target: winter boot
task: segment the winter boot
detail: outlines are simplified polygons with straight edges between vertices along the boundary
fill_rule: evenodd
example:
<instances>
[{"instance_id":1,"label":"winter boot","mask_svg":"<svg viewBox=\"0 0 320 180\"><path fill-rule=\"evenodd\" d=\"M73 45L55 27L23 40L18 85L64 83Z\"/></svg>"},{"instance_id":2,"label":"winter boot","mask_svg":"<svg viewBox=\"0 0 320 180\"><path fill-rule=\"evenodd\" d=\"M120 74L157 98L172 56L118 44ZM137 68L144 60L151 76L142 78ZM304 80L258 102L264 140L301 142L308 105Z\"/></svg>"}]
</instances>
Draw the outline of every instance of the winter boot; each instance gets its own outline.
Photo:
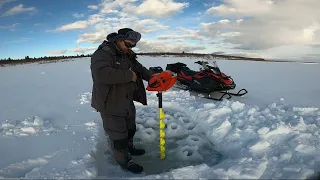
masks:
<instances>
[{"instance_id":1,"label":"winter boot","mask_svg":"<svg viewBox=\"0 0 320 180\"><path fill-rule=\"evenodd\" d=\"M145 154L145 150L141 148L137 148L133 145L133 141L134 140L130 139L128 145L128 153L129 151L130 155L135 156L140 156L144 154Z\"/></svg>"},{"instance_id":2,"label":"winter boot","mask_svg":"<svg viewBox=\"0 0 320 180\"><path fill-rule=\"evenodd\" d=\"M140 165L136 163L131 160L125 165L120 167L123 167L121 168L127 171L129 171L135 174L138 174L142 172L143 170L143 166Z\"/></svg>"}]
</instances>

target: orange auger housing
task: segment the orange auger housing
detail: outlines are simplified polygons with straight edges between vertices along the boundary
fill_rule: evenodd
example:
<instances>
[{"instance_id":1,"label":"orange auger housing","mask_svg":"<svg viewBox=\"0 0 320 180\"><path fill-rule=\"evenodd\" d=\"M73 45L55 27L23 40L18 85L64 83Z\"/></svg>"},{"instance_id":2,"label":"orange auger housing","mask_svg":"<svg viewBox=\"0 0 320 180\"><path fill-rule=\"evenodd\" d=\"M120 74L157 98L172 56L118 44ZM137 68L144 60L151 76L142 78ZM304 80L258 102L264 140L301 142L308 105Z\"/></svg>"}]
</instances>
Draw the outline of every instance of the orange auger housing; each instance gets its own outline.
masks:
<instances>
[{"instance_id":1,"label":"orange auger housing","mask_svg":"<svg viewBox=\"0 0 320 180\"><path fill-rule=\"evenodd\" d=\"M172 72L168 71L162 71L164 72L154 74L150 79L148 85L146 89L149 91L154 91L161 92L165 91L169 89L176 83L177 77L175 76L173 76Z\"/></svg>"}]
</instances>

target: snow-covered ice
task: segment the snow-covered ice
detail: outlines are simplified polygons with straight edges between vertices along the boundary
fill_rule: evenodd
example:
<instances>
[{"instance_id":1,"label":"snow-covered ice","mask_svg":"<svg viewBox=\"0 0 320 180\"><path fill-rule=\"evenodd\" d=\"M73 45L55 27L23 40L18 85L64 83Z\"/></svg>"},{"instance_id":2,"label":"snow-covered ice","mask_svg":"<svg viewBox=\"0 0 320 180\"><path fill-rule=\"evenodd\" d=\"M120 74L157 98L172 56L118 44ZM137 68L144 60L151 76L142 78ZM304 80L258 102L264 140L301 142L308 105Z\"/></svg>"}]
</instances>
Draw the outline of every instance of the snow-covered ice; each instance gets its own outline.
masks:
<instances>
[{"instance_id":1,"label":"snow-covered ice","mask_svg":"<svg viewBox=\"0 0 320 180\"><path fill-rule=\"evenodd\" d=\"M110 142L104 132L99 114L90 107L91 93L91 78L89 57L56 63L19 65L0 68L0 144L0 178L109 178L170 179L225 179L305 179L319 172L320 162L320 95L320 85L318 84L319 64L287 63L275 63L223 60L217 61L222 71L232 76L237 85L237 89L246 88L249 93L243 97L237 97L219 102L201 98L189 92L173 88L163 94L163 108L166 115L164 121L166 125L166 160L159 160L158 155L158 101L155 92L147 92L148 106L136 103L137 115L137 132L134 140L137 145L145 148L147 152L144 156L132 158L145 167L144 173L137 175L122 171L111 157ZM142 57L138 60L147 67L160 65L164 70L167 63L183 62L196 71L197 67L193 62L198 59L170 57Z\"/></svg>"}]
</instances>

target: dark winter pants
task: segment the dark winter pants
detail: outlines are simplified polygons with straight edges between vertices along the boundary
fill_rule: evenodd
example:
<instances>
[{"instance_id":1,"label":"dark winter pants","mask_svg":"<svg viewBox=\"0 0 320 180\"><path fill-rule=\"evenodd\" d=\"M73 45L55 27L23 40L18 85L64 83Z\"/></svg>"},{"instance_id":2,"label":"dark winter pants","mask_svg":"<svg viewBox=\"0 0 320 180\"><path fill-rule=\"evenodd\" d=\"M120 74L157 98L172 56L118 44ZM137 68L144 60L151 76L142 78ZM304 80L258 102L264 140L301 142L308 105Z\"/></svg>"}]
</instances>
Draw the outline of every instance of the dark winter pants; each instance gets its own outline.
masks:
<instances>
[{"instance_id":1,"label":"dark winter pants","mask_svg":"<svg viewBox=\"0 0 320 180\"><path fill-rule=\"evenodd\" d=\"M131 158L131 157L128 152L128 147L132 145L134 136L136 131L135 117L135 113L130 116L114 116L108 115L101 113L101 115L103 122L103 126L105 131L109 136L109 137L112 141L113 147L112 145L113 151L113 155L115 159L119 165L125 165Z\"/></svg>"}]
</instances>

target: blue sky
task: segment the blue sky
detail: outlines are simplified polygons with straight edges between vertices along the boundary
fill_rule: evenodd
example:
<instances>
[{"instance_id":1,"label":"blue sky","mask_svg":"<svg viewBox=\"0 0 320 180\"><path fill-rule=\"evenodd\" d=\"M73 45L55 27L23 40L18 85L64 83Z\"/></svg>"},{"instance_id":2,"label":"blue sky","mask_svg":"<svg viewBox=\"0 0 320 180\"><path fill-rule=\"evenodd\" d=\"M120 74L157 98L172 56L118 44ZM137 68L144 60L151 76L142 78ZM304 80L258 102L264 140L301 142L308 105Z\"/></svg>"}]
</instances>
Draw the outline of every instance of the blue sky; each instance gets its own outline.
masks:
<instances>
[{"instance_id":1,"label":"blue sky","mask_svg":"<svg viewBox=\"0 0 320 180\"><path fill-rule=\"evenodd\" d=\"M303 1L293 0L244 0L240 1L234 0L123 0L61 0L51 1L29 0L0 0L0 58L24 58L25 56L34 57L60 55L67 55L92 53L108 34L122 27L129 27L141 32L142 38L136 49L137 52L163 51L170 52L191 52L210 53L217 52L228 54L256 57L262 57L268 59L281 59L318 60L320 53L320 12L316 9L320 4L318 0ZM300 10L298 14L291 10L295 7Z\"/></svg>"}]
</instances>

